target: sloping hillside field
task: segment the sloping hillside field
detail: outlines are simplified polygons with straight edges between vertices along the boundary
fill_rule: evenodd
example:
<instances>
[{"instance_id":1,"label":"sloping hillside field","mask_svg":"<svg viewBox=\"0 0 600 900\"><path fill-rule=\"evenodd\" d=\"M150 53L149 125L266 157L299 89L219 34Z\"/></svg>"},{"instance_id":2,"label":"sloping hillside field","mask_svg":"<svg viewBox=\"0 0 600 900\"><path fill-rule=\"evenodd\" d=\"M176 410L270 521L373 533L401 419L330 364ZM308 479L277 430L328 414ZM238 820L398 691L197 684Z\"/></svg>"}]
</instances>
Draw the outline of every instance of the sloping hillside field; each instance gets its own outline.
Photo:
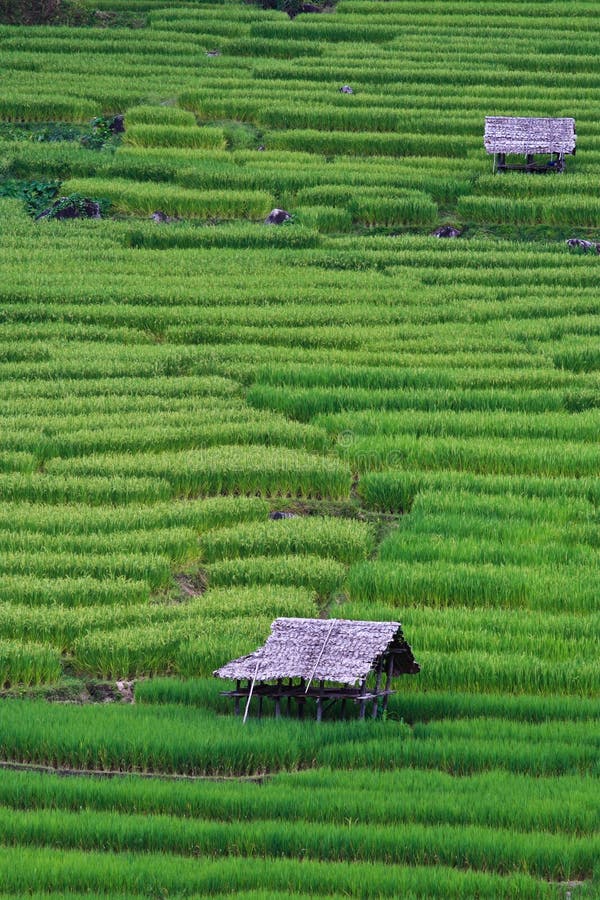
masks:
<instances>
[{"instance_id":1,"label":"sloping hillside field","mask_svg":"<svg viewBox=\"0 0 600 900\"><path fill-rule=\"evenodd\" d=\"M600 502L600 149L600 22L596 0L480 2L473 0L340 0L335 8L296 15L238 1L105 0L56 9L53 24L0 27L0 898L246 897L583 898L599 896L600 716L599 610ZM262 644L278 615L401 621L422 673L398 679L385 716L325 720L276 718L269 702L243 726L211 671ZM574 117L578 149L562 174L495 173L482 143L485 115ZM274 207L291 213L282 226L263 223ZM589 253L566 244L570 237L590 241ZM461 233L450 240L432 234L445 225Z\"/></svg>"}]
</instances>

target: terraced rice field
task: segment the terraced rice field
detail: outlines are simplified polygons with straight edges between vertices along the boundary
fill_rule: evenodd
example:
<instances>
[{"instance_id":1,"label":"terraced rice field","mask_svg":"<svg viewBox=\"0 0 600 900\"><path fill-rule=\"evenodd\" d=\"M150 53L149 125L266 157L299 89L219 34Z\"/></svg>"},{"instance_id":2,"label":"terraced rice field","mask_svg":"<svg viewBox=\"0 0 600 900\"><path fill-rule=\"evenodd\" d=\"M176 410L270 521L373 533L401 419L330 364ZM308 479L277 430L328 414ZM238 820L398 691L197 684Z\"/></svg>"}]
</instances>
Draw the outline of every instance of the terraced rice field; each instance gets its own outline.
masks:
<instances>
[{"instance_id":1,"label":"terraced rice field","mask_svg":"<svg viewBox=\"0 0 600 900\"><path fill-rule=\"evenodd\" d=\"M600 554L600 333L598 256L571 251L565 238L600 240L600 125L597 118L599 29L596 2L340 0L333 11L294 17L237 1L103 0L99 11L117 15L117 27L0 25L0 686L0 758L21 770L0 769L0 899L111 897L586 897L598 896L600 782L598 565ZM250 721L243 729L210 676L214 668L259 646L277 615L400 620L423 671L399 682L385 721ZM494 175L482 145L484 115L574 116L579 145L563 176ZM101 220L35 220L30 213L72 194L101 201ZM135 680L136 703L47 703L117 696L115 681ZM88 121L123 113L126 132L112 137ZM294 219L279 228L262 222L274 206L289 210ZM430 234L440 224L456 225L463 237L445 241ZM83 774L100 770L127 774L106 781ZM82 770L67 780L46 769ZM297 517L272 521L273 510L293 512ZM122 13L144 27L119 27Z\"/></svg>"}]
</instances>

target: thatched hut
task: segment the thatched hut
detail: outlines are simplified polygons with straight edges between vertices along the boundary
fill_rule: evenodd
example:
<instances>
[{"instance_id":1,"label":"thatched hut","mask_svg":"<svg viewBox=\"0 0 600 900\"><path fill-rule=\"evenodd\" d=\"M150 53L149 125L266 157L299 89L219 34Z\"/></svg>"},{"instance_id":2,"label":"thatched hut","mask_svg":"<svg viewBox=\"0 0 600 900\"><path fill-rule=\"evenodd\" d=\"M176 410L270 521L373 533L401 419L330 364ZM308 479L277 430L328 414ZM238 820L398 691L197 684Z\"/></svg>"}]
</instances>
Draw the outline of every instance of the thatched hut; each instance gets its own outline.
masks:
<instances>
[{"instance_id":1,"label":"thatched hut","mask_svg":"<svg viewBox=\"0 0 600 900\"><path fill-rule=\"evenodd\" d=\"M248 713L252 697L258 698L258 711L260 717L264 697L274 701L276 717L281 715L283 700L289 715L294 701L300 717L304 715L306 699L313 698L316 702L316 718L320 721L325 711L340 701L343 715L347 701L360 705L359 717L364 718L367 704L372 703L372 714L375 718L379 708L385 710L391 690L391 678L406 674L416 674L421 670L404 636L399 622L380 622L331 619L278 618L271 626L271 633L264 645L252 653L232 661L214 672L215 677L236 681L236 689L222 692L235 700L235 713L240 714L240 701L245 700L245 719Z\"/></svg>"},{"instance_id":2,"label":"thatched hut","mask_svg":"<svg viewBox=\"0 0 600 900\"><path fill-rule=\"evenodd\" d=\"M485 124L484 145L487 152L494 155L494 171L519 170L531 172L564 171L566 155L575 155L576 147L575 120L571 118L492 117L486 117ZM507 155L525 155L525 162L506 162ZM535 159L541 155L546 156L545 160Z\"/></svg>"}]
</instances>

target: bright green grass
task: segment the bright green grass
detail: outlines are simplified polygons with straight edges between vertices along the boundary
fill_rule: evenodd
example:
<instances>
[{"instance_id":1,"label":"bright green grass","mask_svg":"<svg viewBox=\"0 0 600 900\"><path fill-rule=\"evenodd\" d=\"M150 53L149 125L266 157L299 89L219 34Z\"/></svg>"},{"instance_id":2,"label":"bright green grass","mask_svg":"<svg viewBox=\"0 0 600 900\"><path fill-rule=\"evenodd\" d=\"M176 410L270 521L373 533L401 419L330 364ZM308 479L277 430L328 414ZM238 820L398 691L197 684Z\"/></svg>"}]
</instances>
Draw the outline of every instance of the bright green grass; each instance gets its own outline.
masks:
<instances>
[{"instance_id":1,"label":"bright green grass","mask_svg":"<svg viewBox=\"0 0 600 900\"><path fill-rule=\"evenodd\" d=\"M60 190L110 201L113 219L34 223L17 199L0 199L0 684L12 694L82 697L97 679L137 678L135 706L0 702L0 759L10 762L166 775L275 775L262 783L73 779L0 771L0 889L7 897L156 896L331 897L590 897L597 893L598 627L600 337L597 256L569 250L566 237L599 238L598 11L589 1L501 3L339 0L334 13L295 17L230 0L214 3L113 0L105 8L148 19L144 28L1 27L0 184L59 180ZM242 729L211 671L261 644L278 615L400 620L422 668L420 676L397 681L385 721L311 722L275 721L270 703ZM563 176L494 176L481 140L487 114L575 117L579 149ZM44 142L56 122L82 125L101 114L125 114L123 142L93 151L74 141ZM269 228L261 221L276 205L291 211L292 223ZM446 222L465 230L459 240L437 240L430 232ZM292 512L297 518L272 521L273 510ZM151 221L158 210L176 221Z\"/></svg>"}]
</instances>

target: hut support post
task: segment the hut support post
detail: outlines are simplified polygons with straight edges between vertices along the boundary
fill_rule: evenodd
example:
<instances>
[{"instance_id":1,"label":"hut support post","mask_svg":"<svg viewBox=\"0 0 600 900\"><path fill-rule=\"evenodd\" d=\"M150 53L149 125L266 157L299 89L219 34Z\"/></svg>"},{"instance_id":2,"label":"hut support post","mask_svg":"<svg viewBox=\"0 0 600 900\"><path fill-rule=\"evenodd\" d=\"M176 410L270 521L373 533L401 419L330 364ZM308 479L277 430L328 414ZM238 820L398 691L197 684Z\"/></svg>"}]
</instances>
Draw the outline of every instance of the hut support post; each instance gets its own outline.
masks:
<instances>
[{"instance_id":1,"label":"hut support post","mask_svg":"<svg viewBox=\"0 0 600 900\"><path fill-rule=\"evenodd\" d=\"M278 693L275 698L275 717L280 719L281 715L281 702L280 693ZM279 692L281 691L282 683L283 683L282 679L278 679L277 686Z\"/></svg>"},{"instance_id":2,"label":"hut support post","mask_svg":"<svg viewBox=\"0 0 600 900\"><path fill-rule=\"evenodd\" d=\"M257 660L254 675L251 683L249 687L249 691L243 719L243 724L246 723L250 707L250 704L256 680L258 675L258 671L260 662L260 656ZM259 709L259 717L262 710L262 697L261 699Z\"/></svg>"},{"instance_id":3,"label":"hut support post","mask_svg":"<svg viewBox=\"0 0 600 900\"><path fill-rule=\"evenodd\" d=\"M383 701L383 708L384 714L387 709L388 702L389 698L389 694L388 692L390 688L393 669L394 661L393 656L390 654L388 658L386 672L385 693Z\"/></svg>"},{"instance_id":4,"label":"hut support post","mask_svg":"<svg viewBox=\"0 0 600 900\"><path fill-rule=\"evenodd\" d=\"M235 715L238 716L240 715L240 697L236 695L234 702L234 707ZM236 682L236 692L240 692L240 681L239 678Z\"/></svg>"},{"instance_id":5,"label":"hut support post","mask_svg":"<svg viewBox=\"0 0 600 900\"><path fill-rule=\"evenodd\" d=\"M305 705L305 701L304 696L297 696L298 718L302 720L304 717ZM305 693L305 679L302 678L300 681L300 688L301 692Z\"/></svg>"},{"instance_id":6,"label":"hut support post","mask_svg":"<svg viewBox=\"0 0 600 900\"><path fill-rule=\"evenodd\" d=\"M376 675L375 696L373 700L372 711L372 717L374 720L377 716L379 695L381 684L382 673L383 669L383 657L379 662L376 671Z\"/></svg>"},{"instance_id":7,"label":"hut support post","mask_svg":"<svg viewBox=\"0 0 600 900\"><path fill-rule=\"evenodd\" d=\"M287 699L287 716L290 717L291 715L292 699L291 694L291 690L290 690ZM291 689L293 685L293 679L289 677L288 682L288 687Z\"/></svg>"},{"instance_id":8,"label":"hut support post","mask_svg":"<svg viewBox=\"0 0 600 900\"><path fill-rule=\"evenodd\" d=\"M366 704L366 700L362 699L360 703L359 718L364 720L365 716ZM366 678L360 683L360 689L362 695L366 688Z\"/></svg>"},{"instance_id":9,"label":"hut support post","mask_svg":"<svg viewBox=\"0 0 600 900\"><path fill-rule=\"evenodd\" d=\"M318 722L321 722L322 720L323 709L321 692L322 692L325 683L321 680L319 683L319 693L317 697L316 704L316 718Z\"/></svg>"}]
</instances>

